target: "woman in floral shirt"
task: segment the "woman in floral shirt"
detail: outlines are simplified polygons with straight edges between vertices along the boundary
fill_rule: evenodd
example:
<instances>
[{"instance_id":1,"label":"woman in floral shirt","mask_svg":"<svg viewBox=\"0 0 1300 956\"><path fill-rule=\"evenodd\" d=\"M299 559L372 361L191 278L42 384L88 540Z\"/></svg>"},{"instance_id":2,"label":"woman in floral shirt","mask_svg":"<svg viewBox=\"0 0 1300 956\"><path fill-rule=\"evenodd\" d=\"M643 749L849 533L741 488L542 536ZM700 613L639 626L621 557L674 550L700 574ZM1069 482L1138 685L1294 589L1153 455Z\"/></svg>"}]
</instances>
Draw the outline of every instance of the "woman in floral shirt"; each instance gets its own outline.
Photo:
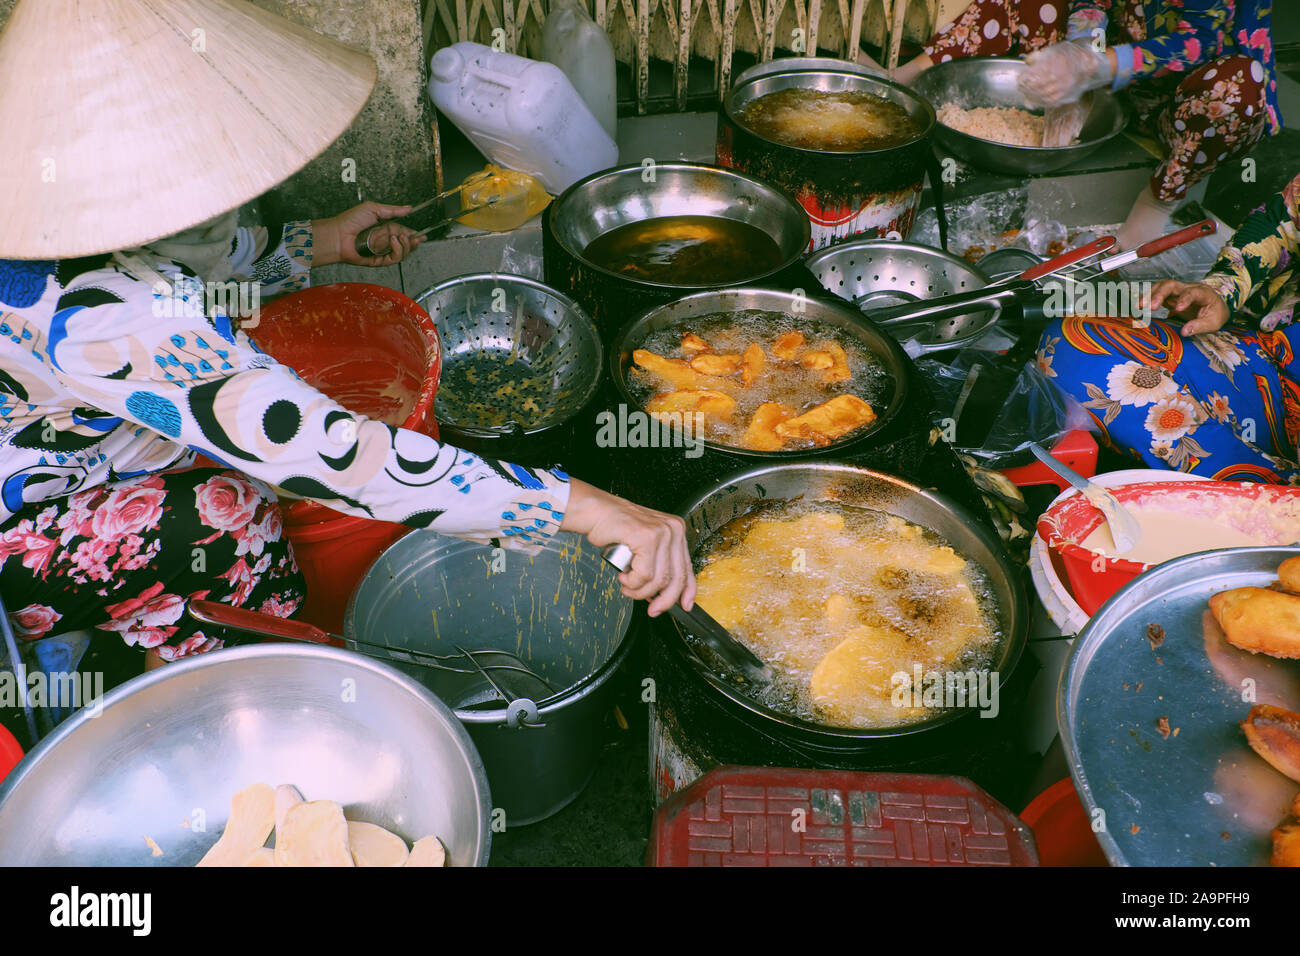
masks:
<instances>
[{"instance_id":1,"label":"woman in floral shirt","mask_svg":"<svg viewBox=\"0 0 1300 956\"><path fill-rule=\"evenodd\" d=\"M1221 251L1213 269L1197 284L1167 279L1153 286L1147 306L1167 308L1181 324L1156 319L1147 326L1128 320L1071 317L1054 321L1043 334L1038 355L1039 365L1063 391L1074 396L1091 412L1110 445L1154 467L1168 467L1220 479L1300 484L1296 450L1300 427L1300 325L1295 322L1300 289L1300 175L1253 213Z\"/></svg>"},{"instance_id":2,"label":"woman in floral shirt","mask_svg":"<svg viewBox=\"0 0 1300 956\"><path fill-rule=\"evenodd\" d=\"M935 35L918 57L894 71L894 78L906 84L932 65L959 57L1023 55L1028 65L1020 85L1030 105L1047 108L1047 135L1062 144L1077 134L1085 114L1079 101L1092 89L1120 90L1134 109L1139 130L1160 140L1166 155L1139 196L1117 239L1126 250L1165 232L1171 214L1191 186L1207 178L1219 165L1242 156L1262 138L1282 129L1270 32L1271 0L974 0L952 24Z\"/></svg>"},{"instance_id":3,"label":"woman in floral shirt","mask_svg":"<svg viewBox=\"0 0 1300 956\"><path fill-rule=\"evenodd\" d=\"M357 256L354 242L360 230L411 211L369 202L334 218L239 229L233 210L177 232L216 207L232 210L252 197L256 172L273 184L292 174L349 125L375 84L370 58L243 3L227 5L231 23L243 17L261 45L207 30L205 52L194 48L189 26L198 12L210 21L211 2L178 13L178 5L63 5L64 23L23 0L0 39L0 74L18 70L50 94L30 127L14 123L0 140L1 176L7 185L5 215L27 226L0 231L0 589L18 635L44 668L56 657L73 670L85 644L56 637L90 629L116 675L221 647L221 636L197 629L183 612L189 599L206 598L288 617L303 600L303 582L283 533L277 489L350 513L531 552L561 529L586 535L596 546L625 542L635 555L620 581L630 597L649 600L652 615L693 599L694 583L681 520L625 501L562 474L478 457L424 435L353 414L266 354L208 293L213 282L256 282L267 296L307 286L311 267L338 262L380 266L400 261L420 241L405 226L382 225L393 251L382 258ZM120 89L161 64L185 82ZM178 187L198 160L223 167L199 186ZM92 47L108 76L95 76L68 56ZM0 89L0 119L15 102L31 102L30 91ZM183 137L205 129L211 149L200 157ZM30 155L54 157L59 173L45 179ZM255 91L290 90L274 102L256 102ZM143 174L154 189L121 189ZM173 110L149 108L153 89ZM175 126L178 104L185 106L182 132ZM198 455L218 464L195 468Z\"/></svg>"}]
</instances>

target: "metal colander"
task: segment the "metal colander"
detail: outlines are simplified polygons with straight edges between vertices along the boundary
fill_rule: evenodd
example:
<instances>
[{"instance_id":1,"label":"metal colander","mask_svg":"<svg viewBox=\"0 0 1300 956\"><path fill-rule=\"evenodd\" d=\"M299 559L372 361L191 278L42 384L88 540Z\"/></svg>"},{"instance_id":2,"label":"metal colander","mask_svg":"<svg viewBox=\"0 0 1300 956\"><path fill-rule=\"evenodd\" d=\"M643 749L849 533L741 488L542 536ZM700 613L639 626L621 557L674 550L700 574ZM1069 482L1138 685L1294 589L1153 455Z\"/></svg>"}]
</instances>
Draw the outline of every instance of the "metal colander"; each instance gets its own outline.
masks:
<instances>
[{"instance_id":1,"label":"metal colander","mask_svg":"<svg viewBox=\"0 0 1300 956\"><path fill-rule=\"evenodd\" d=\"M563 294L535 280L520 276L483 273L456 277L437 284L416 298L434 320L442 345L442 371L435 403L436 419L464 433L487 436L532 434L564 422L578 414L597 393L604 356L595 325L580 306Z\"/></svg>"},{"instance_id":2,"label":"metal colander","mask_svg":"<svg viewBox=\"0 0 1300 956\"><path fill-rule=\"evenodd\" d=\"M870 239L834 245L809 256L805 262L808 268L827 290L854 303L870 316L872 310L984 288L989 280L980 269L960 257L929 246L890 240ZM986 331L997 319L1000 312L994 309L979 311L937 321L919 329L910 325L890 332L902 339L914 339L926 352L959 347Z\"/></svg>"}]
</instances>

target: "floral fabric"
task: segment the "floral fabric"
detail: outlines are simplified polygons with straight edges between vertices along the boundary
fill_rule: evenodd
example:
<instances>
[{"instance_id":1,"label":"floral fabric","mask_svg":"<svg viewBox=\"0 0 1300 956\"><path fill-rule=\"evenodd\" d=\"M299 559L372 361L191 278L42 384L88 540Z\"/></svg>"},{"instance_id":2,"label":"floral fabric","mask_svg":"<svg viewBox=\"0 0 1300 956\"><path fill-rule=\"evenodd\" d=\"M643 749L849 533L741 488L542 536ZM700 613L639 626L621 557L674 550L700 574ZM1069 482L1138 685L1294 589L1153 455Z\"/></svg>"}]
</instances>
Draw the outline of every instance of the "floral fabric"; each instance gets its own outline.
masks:
<instances>
[{"instance_id":1,"label":"floral fabric","mask_svg":"<svg viewBox=\"0 0 1300 956\"><path fill-rule=\"evenodd\" d=\"M5 593L19 642L31 642L62 633L94 629L98 645L116 647L118 656L153 648L167 662L220 648L230 636L196 624L183 612L189 599L207 599L285 617L295 614L304 596L304 582L282 531L281 511L273 489L231 470L202 468L141 476L80 491L58 501L29 506L0 531L0 592Z\"/></svg>"},{"instance_id":2,"label":"floral fabric","mask_svg":"<svg viewBox=\"0 0 1300 956\"><path fill-rule=\"evenodd\" d=\"M1083 39L1102 29L1119 59L1115 88L1123 88L1138 117L1138 128L1160 140L1167 154L1151 178L1152 193L1164 202L1177 200L1221 164L1246 152L1265 135L1281 129L1276 96L1275 66L1269 33L1271 5L1263 0L1103 0L1052 0L1042 3L1011 0L974 0L950 27L936 35L924 50L936 63L964 56L1024 55L1065 39Z\"/></svg>"},{"instance_id":3,"label":"floral fabric","mask_svg":"<svg viewBox=\"0 0 1300 956\"><path fill-rule=\"evenodd\" d=\"M1296 444L1300 429L1300 366L1296 363L1300 326L1256 332L1240 327L1183 339L1176 325L1157 319L1144 328L1126 319L1071 317L1050 322L1040 341L1037 363L1059 388L1079 400L1099 425L1107 445L1152 467L1173 469L1218 479L1279 483L1300 483L1300 467L1296 462Z\"/></svg>"},{"instance_id":4,"label":"floral fabric","mask_svg":"<svg viewBox=\"0 0 1300 956\"><path fill-rule=\"evenodd\" d=\"M1204 280L1222 296L1230 308L1263 330L1271 331L1294 321L1297 303L1300 303L1300 176L1296 176L1281 192L1253 211L1230 241L1223 246L1213 268Z\"/></svg>"}]
</instances>

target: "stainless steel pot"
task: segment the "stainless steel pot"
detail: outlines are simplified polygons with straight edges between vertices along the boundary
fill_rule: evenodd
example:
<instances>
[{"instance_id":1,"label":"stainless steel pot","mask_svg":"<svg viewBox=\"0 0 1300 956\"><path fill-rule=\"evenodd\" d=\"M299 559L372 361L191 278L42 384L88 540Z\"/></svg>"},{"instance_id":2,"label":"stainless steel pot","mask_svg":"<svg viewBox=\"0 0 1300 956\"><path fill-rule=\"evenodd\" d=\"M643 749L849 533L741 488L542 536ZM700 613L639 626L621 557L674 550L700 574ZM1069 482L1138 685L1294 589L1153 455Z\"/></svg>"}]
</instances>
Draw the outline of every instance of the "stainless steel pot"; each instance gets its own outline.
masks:
<instances>
[{"instance_id":1,"label":"stainless steel pot","mask_svg":"<svg viewBox=\"0 0 1300 956\"><path fill-rule=\"evenodd\" d=\"M0 784L0 865L99 866L193 866L214 843L229 813L233 793L254 783L292 783L309 799L330 799L343 804L349 819L372 822L393 829L409 841L434 833L446 844L450 865L486 865L489 853L491 801L484 769L470 737L445 704L417 682L386 665L334 648L277 644L227 649L171 664L128 681L105 695L101 711L85 706L41 742ZM154 840L164 853L154 858L144 836ZM204 830L195 826L197 808L204 814Z\"/></svg>"},{"instance_id":2,"label":"stainless steel pot","mask_svg":"<svg viewBox=\"0 0 1300 956\"><path fill-rule=\"evenodd\" d=\"M705 164L661 163L648 168L637 164L599 172L573 185L547 208L544 221L544 255L546 283L569 294L586 308L606 341L626 320L627 316L676 298L687 292L721 285L673 285L627 276L594 264L585 258L585 250L593 240L620 226L649 219L678 216L705 216L734 220L757 227L773 238L781 251L780 265L745 278L743 284L758 284L798 265L809 243L809 221L803 209L775 185L742 173Z\"/></svg>"},{"instance_id":3,"label":"stainless steel pot","mask_svg":"<svg viewBox=\"0 0 1300 956\"><path fill-rule=\"evenodd\" d=\"M354 592L345 617L345 637L388 649L388 662L419 680L449 705L470 733L487 768L496 807L505 809L507 825L523 825L551 816L577 797L593 774L602 744L603 719L608 709L607 684L631 648L627 635L633 607L598 549L577 535L562 533L531 557L427 532L414 532L395 543L376 561ZM519 692L536 707L519 712L506 706L482 675L427 667L415 656L440 655L457 668L468 669L454 657L458 648L489 649L512 655L550 685L549 693L528 677L504 670L494 673L507 692Z\"/></svg>"}]
</instances>

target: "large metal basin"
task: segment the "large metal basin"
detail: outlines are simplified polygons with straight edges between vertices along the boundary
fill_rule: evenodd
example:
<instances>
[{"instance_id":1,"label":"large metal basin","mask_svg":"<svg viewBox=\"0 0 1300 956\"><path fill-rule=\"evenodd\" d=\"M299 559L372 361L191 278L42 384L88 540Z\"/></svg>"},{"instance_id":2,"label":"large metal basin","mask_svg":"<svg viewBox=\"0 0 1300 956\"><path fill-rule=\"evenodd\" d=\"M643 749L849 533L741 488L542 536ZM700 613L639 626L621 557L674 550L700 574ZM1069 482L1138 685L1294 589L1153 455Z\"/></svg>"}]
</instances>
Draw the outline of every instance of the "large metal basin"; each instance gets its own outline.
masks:
<instances>
[{"instance_id":1,"label":"large metal basin","mask_svg":"<svg viewBox=\"0 0 1300 956\"><path fill-rule=\"evenodd\" d=\"M228 649L170 665L133 679L106 695L101 714L83 708L34 749L0 786L0 865L113 866L187 866L196 863L221 834L235 792L254 783L296 785L307 799L331 799L343 804L348 818L381 824L411 841L434 833L446 844L450 866L485 865L489 855L491 801L484 769L469 736L446 705L414 680L381 663L335 648L279 644ZM153 857L144 836L152 838L164 852Z\"/></svg>"}]
</instances>

